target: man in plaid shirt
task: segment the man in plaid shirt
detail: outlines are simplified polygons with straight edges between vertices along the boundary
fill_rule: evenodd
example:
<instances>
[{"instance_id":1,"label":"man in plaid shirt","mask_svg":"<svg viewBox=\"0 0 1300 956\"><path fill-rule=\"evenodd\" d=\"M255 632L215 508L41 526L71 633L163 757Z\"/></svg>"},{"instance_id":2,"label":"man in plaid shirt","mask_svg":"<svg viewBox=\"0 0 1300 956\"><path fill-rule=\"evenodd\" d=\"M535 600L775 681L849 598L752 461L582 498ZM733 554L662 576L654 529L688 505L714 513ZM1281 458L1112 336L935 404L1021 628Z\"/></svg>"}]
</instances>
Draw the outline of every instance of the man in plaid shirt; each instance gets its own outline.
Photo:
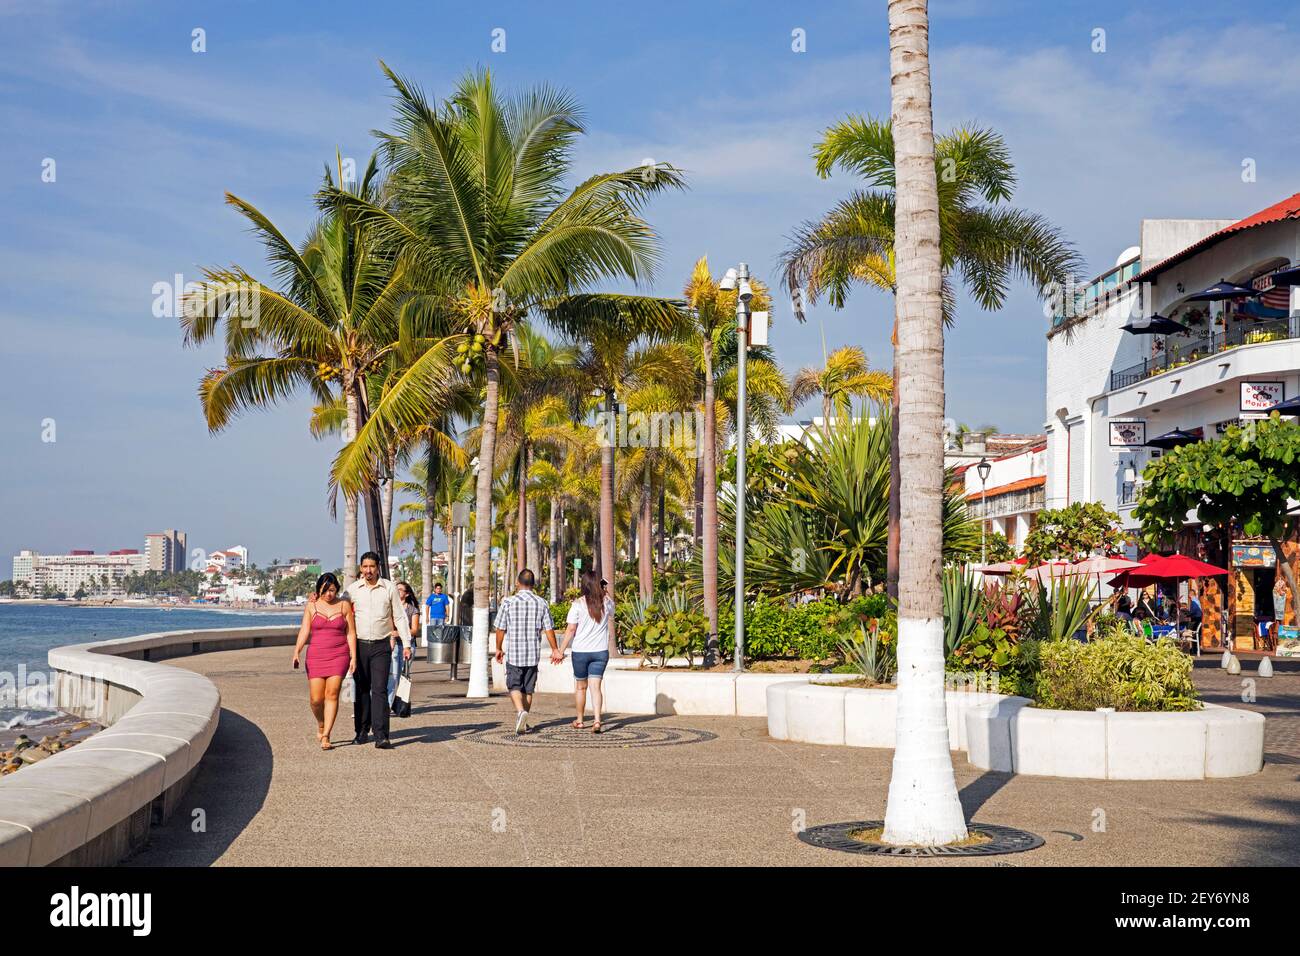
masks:
<instances>
[{"instance_id":1,"label":"man in plaid shirt","mask_svg":"<svg viewBox=\"0 0 1300 956\"><path fill-rule=\"evenodd\" d=\"M496 661L506 663L506 682L517 711L515 734L527 733L527 721L537 680L541 646L541 635L544 631L551 647L551 663L561 663L563 659L559 652L548 602L534 592L535 578L533 571L526 568L517 576L519 591L502 601L495 620Z\"/></svg>"}]
</instances>

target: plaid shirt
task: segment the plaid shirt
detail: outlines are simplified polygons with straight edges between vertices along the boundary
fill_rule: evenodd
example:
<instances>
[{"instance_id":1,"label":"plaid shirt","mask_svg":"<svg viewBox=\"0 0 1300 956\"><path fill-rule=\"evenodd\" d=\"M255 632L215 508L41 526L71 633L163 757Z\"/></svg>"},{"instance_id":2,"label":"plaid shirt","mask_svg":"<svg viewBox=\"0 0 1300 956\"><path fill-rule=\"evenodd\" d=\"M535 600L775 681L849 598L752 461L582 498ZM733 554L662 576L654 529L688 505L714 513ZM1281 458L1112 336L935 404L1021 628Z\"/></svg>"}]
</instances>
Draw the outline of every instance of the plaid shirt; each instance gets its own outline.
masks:
<instances>
[{"instance_id":1,"label":"plaid shirt","mask_svg":"<svg viewBox=\"0 0 1300 956\"><path fill-rule=\"evenodd\" d=\"M522 589L502 601L494 623L495 631L505 631L504 648L506 663L519 667L536 666L540 663L541 632L554 629L549 604L532 590Z\"/></svg>"},{"instance_id":2,"label":"plaid shirt","mask_svg":"<svg viewBox=\"0 0 1300 956\"><path fill-rule=\"evenodd\" d=\"M503 646L506 651L506 662L519 667L536 667L542 658L542 631L555 631L555 626L551 622L551 606L535 592L522 588L501 602L495 622L495 630L507 632Z\"/></svg>"}]
</instances>

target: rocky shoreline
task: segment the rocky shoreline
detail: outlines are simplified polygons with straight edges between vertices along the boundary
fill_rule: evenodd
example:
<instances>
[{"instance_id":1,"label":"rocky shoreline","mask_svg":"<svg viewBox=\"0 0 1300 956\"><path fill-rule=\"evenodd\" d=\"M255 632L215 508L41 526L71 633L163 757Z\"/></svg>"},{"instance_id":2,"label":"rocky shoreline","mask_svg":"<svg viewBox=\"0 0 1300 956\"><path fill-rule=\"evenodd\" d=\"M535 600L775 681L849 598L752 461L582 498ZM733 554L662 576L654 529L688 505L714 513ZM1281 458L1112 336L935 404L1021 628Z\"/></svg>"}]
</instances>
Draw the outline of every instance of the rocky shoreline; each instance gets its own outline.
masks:
<instances>
[{"instance_id":1,"label":"rocky shoreline","mask_svg":"<svg viewBox=\"0 0 1300 956\"><path fill-rule=\"evenodd\" d=\"M33 727L16 727L6 730L0 730L0 776L6 776L84 741L103 727L93 721L81 720L69 715L51 720ZM41 735L35 740L29 733Z\"/></svg>"}]
</instances>

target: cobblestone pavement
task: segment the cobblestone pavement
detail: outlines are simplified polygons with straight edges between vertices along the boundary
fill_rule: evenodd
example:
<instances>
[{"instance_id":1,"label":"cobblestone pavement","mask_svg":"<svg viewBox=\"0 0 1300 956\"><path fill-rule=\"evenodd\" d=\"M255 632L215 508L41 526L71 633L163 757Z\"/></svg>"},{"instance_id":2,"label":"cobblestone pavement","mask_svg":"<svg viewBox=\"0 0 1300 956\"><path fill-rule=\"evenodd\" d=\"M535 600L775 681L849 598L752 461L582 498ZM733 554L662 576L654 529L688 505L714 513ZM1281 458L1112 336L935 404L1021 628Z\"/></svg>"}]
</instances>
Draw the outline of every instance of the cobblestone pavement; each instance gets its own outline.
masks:
<instances>
[{"instance_id":1,"label":"cobblestone pavement","mask_svg":"<svg viewBox=\"0 0 1300 956\"><path fill-rule=\"evenodd\" d=\"M772 741L762 719L671 716L611 718L607 740L567 730L569 700L556 696L539 696L533 720L539 731L517 746L502 731L514 722L508 699L466 700L464 684L447 681L445 668L417 665L413 717L393 722L393 751L346 745L327 753L318 750L302 672L291 671L286 647L204 654L175 663L211 676L223 693L222 721L200 771L178 810L129 865L677 865L960 865L954 860L913 861L856 856L804 845L795 834L801 826L880 818L884 812L892 753L886 750L821 746ZM1270 760L1261 773L1244 778L1178 782L1101 781L1019 776L981 771L954 753L955 774L968 820L1027 829L1043 837L1046 845L1022 854L965 861L966 865L1300 865L1300 771L1294 725L1297 676L1259 680L1255 704L1240 704L1241 680L1198 668L1197 679L1213 698L1268 712ZM351 706L344 706L334 739L351 738Z\"/></svg>"},{"instance_id":2,"label":"cobblestone pavement","mask_svg":"<svg viewBox=\"0 0 1300 956\"><path fill-rule=\"evenodd\" d=\"M1272 678L1258 678L1257 662L1243 662L1243 672L1233 677L1218 667L1196 667L1193 672L1194 682L1207 702L1253 710L1265 715L1265 759L1271 763L1300 764L1300 672L1278 670Z\"/></svg>"}]
</instances>

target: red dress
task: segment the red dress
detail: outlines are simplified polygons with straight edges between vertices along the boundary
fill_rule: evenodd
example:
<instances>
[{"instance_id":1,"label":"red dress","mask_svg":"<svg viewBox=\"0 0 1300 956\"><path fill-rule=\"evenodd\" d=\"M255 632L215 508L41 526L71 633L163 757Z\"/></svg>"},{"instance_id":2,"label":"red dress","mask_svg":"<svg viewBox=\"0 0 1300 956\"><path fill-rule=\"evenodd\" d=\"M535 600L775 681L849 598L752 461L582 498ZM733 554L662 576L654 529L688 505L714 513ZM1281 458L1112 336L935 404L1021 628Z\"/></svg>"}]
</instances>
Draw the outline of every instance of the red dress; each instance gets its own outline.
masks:
<instances>
[{"instance_id":1,"label":"red dress","mask_svg":"<svg viewBox=\"0 0 1300 956\"><path fill-rule=\"evenodd\" d=\"M316 611L312 620L306 658L306 670L308 678L346 677L350 663L351 655L347 640L347 622L345 612L331 618Z\"/></svg>"}]
</instances>

